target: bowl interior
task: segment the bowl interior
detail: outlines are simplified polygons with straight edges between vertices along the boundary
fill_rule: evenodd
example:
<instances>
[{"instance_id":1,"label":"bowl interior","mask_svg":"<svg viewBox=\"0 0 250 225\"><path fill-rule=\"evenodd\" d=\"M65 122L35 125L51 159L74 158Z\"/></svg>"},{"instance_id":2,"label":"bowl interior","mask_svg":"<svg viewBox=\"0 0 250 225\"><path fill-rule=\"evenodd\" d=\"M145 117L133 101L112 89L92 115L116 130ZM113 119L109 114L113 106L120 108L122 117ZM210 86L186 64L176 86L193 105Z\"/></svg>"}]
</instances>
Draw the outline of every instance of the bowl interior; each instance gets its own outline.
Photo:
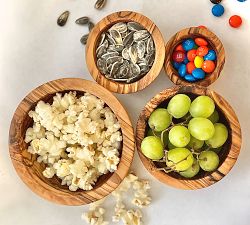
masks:
<instances>
[{"instance_id":1,"label":"bowl interior","mask_svg":"<svg viewBox=\"0 0 250 225\"><path fill-rule=\"evenodd\" d=\"M216 56L218 56L218 51L214 43L210 40L204 35L200 34L189 34L191 35L186 35L182 37L179 41L176 42L170 50L170 58L171 62L170 65L173 71L175 71L176 75L180 78L179 79L189 83L191 83L185 80L181 77L178 75L178 71L174 68L172 62L173 62L172 57L174 51L177 46L182 43L185 39L192 38L192 39L199 38L199 37L204 39L208 42L208 46L209 50L211 49L215 51L216 52ZM213 72L211 73L206 73L206 77L202 80L208 79L209 76L212 76ZM214 62L215 62L215 69L214 69L215 71L218 65L217 62L217 58ZM196 83L201 82L199 80L192 82L192 83Z\"/></svg>"},{"instance_id":2,"label":"bowl interior","mask_svg":"<svg viewBox=\"0 0 250 225\"><path fill-rule=\"evenodd\" d=\"M56 189L59 189L65 192L72 193L86 192L84 190L80 189L79 189L75 192L73 192L69 190L67 185L61 185L61 179L56 176L56 175L52 177L54 178L49 179L43 176L42 172L46 167L44 163L40 163L36 161L38 155L34 155L28 152L27 149L29 144L28 144L24 142L26 130L31 126L33 125L33 119L29 117L28 113L26 113L24 119L23 117L24 124L23 122L22 135L21 133L23 149L22 154L23 158L22 159L24 164L27 165L32 168L37 177L41 180L48 184L52 187ZM93 191L99 187L104 183L111 177L112 173L110 172L108 173L103 175L99 177L97 181L92 190L94 190ZM40 100L45 101L44 102L52 104L54 95L56 94L49 94L40 99ZM76 91L78 97L82 96L86 92L80 91ZM122 150L123 146L123 142L122 142L119 150L120 156L121 157ZM64 94L70 92L70 90L58 92L56 93L60 93ZM33 104L30 110L34 110L37 104ZM120 129L120 130L122 134L122 130ZM76 90L71 90L74 91Z\"/></svg>"},{"instance_id":3,"label":"bowl interior","mask_svg":"<svg viewBox=\"0 0 250 225\"><path fill-rule=\"evenodd\" d=\"M228 138L226 142L218 154L220 161L219 167L224 162L228 155L229 151L232 141L231 126L230 128L229 122L225 116L225 115L218 106L216 103L216 110L218 111L220 119L219 122L224 124L228 129L229 133ZM202 170L200 170L200 172L194 177L188 180L194 180L202 178L211 174L213 172L206 172ZM173 96L170 96L166 99L162 99L162 102L155 108L166 108L170 99L175 95L171 95ZM184 180L188 179L183 177L176 172L172 172L168 174L168 175L176 179ZM177 94L182 93L188 95L191 99L192 100L193 100L200 95L197 94L184 92L180 92ZM156 167L163 167L165 163L153 162ZM146 136L149 128L148 124L147 124L144 135L145 138ZM172 119L175 124L181 122L181 120L176 119Z\"/></svg>"}]
</instances>

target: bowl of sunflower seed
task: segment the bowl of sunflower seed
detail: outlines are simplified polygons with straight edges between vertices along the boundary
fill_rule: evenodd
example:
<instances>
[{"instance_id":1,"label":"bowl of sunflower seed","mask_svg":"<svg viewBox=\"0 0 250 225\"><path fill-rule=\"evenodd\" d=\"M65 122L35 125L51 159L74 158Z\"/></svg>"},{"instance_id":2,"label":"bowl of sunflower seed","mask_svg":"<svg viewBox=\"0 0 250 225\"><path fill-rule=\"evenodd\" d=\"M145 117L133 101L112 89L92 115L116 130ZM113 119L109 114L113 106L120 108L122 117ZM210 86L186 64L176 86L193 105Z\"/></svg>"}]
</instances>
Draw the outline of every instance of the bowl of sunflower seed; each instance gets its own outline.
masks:
<instances>
[{"instance_id":1,"label":"bowl of sunflower seed","mask_svg":"<svg viewBox=\"0 0 250 225\"><path fill-rule=\"evenodd\" d=\"M123 94L135 92L139 91L145 88L156 79L162 68L165 56L164 47L164 39L158 27L148 18L138 13L129 11L121 11L109 15L100 21L92 30L89 36L86 48L86 61L90 73L96 82L110 91Z\"/></svg>"}]
</instances>

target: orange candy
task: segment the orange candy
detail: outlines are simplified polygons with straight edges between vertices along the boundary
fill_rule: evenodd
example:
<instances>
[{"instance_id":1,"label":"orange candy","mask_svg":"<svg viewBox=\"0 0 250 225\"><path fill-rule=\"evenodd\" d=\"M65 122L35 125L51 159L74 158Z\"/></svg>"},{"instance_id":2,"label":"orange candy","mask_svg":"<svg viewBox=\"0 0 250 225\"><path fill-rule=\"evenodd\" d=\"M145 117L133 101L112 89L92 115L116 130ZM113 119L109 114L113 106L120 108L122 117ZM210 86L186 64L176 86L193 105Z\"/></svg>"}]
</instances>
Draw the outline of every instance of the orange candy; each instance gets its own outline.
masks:
<instances>
[{"instance_id":1,"label":"orange candy","mask_svg":"<svg viewBox=\"0 0 250 225\"><path fill-rule=\"evenodd\" d=\"M196 54L199 56L203 56L202 57L206 55L207 55L209 50L207 46L200 46L197 50Z\"/></svg>"},{"instance_id":2,"label":"orange candy","mask_svg":"<svg viewBox=\"0 0 250 225\"><path fill-rule=\"evenodd\" d=\"M195 43L199 46L207 46L208 44L208 42L203 38L195 38Z\"/></svg>"},{"instance_id":3,"label":"orange candy","mask_svg":"<svg viewBox=\"0 0 250 225\"><path fill-rule=\"evenodd\" d=\"M214 61L208 60L204 61L204 62L202 66L203 71L205 71L207 73L212 73L213 72L215 68L215 64Z\"/></svg>"},{"instance_id":4,"label":"orange candy","mask_svg":"<svg viewBox=\"0 0 250 225\"><path fill-rule=\"evenodd\" d=\"M193 62L195 58L197 55L197 50L195 49L193 49L187 52L187 57L190 62Z\"/></svg>"},{"instance_id":5,"label":"orange candy","mask_svg":"<svg viewBox=\"0 0 250 225\"><path fill-rule=\"evenodd\" d=\"M175 51L180 51L185 52L185 51L182 46L182 44L178 45L175 49Z\"/></svg>"},{"instance_id":6,"label":"orange candy","mask_svg":"<svg viewBox=\"0 0 250 225\"><path fill-rule=\"evenodd\" d=\"M186 66L188 74L192 74L192 71L197 68L195 67L194 63L195 62L189 62L189 64L188 62Z\"/></svg>"}]
</instances>

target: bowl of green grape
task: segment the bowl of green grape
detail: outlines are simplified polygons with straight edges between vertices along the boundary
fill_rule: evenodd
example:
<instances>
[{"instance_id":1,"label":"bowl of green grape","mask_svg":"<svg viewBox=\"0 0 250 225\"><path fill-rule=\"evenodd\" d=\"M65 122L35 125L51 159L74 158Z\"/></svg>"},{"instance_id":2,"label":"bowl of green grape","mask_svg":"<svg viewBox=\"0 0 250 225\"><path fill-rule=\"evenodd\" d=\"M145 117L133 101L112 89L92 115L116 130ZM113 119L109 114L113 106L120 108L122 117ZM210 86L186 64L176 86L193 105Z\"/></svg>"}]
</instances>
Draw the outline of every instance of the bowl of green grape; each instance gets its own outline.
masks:
<instances>
[{"instance_id":1,"label":"bowl of green grape","mask_svg":"<svg viewBox=\"0 0 250 225\"><path fill-rule=\"evenodd\" d=\"M139 156L144 165L149 172L160 181L176 188L193 190L207 187L219 181L228 174L236 162L240 152L242 138L240 125L237 117L233 109L225 99L217 93L205 87L194 85L187 85L183 86L176 86L172 88L164 90L151 99L146 105L139 116L136 129L136 143Z\"/></svg>"}]
</instances>

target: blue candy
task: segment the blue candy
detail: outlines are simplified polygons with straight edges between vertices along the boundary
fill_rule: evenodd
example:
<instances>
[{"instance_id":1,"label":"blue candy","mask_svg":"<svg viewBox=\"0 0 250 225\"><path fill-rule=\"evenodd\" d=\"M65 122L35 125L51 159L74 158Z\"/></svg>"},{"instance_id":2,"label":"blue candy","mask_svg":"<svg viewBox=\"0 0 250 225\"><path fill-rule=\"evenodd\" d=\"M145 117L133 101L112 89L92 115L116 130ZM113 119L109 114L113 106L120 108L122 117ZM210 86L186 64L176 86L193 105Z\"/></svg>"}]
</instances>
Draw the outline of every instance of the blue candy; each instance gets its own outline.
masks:
<instances>
[{"instance_id":1,"label":"blue candy","mask_svg":"<svg viewBox=\"0 0 250 225\"><path fill-rule=\"evenodd\" d=\"M237 0L240 2L245 2L247 0Z\"/></svg>"},{"instance_id":2,"label":"blue candy","mask_svg":"<svg viewBox=\"0 0 250 225\"><path fill-rule=\"evenodd\" d=\"M208 54L204 56L204 60L212 60L212 61L216 60L217 57L215 51L213 50L209 50Z\"/></svg>"},{"instance_id":3,"label":"blue candy","mask_svg":"<svg viewBox=\"0 0 250 225\"><path fill-rule=\"evenodd\" d=\"M186 75L185 75L184 79L189 82L193 82L197 80L192 76L193 75L188 74Z\"/></svg>"},{"instance_id":4,"label":"blue candy","mask_svg":"<svg viewBox=\"0 0 250 225\"><path fill-rule=\"evenodd\" d=\"M174 60L173 65L173 67L177 70L178 70L181 64L182 63L175 62Z\"/></svg>"},{"instance_id":5,"label":"blue candy","mask_svg":"<svg viewBox=\"0 0 250 225\"><path fill-rule=\"evenodd\" d=\"M186 56L183 62L185 64L189 63L189 61L187 57L188 56Z\"/></svg>"},{"instance_id":6,"label":"blue candy","mask_svg":"<svg viewBox=\"0 0 250 225\"><path fill-rule=\"evenodd\" d=\"M204 79L205 77L205 73L202 69L198 68L197 68L193 70L192 73L193 77L197 79Z\"/></svg>"},{"instance_id":7,"label":"blue candy","mask_svg":"<svg viewBox=\"0 0 250 225\"><path fill-rule=\"evenodd\" d=\"M190 51L188 50L194 49L192 48L196 45L195 44L194 40L190 38L191 39L185 39L187 40L183 41L182 46L185 51Z\"/></svg>"},{"instance_id":8,"label":"blue candy","mask_svg":"<svg viewBox=\"0 0 250 225\"><path fill-rule=\"evenodd\" d=\"M178 70L178 74L182 77L184 77L186 74L186 65L185 64L181 64Z\"/></svg>"},{"instance_id":9,"label":"blue candy","mask_svg":"<svg viewBox=\"0 0 250 225\"><path fill-rule=\"evenodd\" d=\"M212 14L217 17L219 17L223 15L224 13L224 8L221 4L217 4L213 6L212 9Z\"/></svg>"}]
</instances>

